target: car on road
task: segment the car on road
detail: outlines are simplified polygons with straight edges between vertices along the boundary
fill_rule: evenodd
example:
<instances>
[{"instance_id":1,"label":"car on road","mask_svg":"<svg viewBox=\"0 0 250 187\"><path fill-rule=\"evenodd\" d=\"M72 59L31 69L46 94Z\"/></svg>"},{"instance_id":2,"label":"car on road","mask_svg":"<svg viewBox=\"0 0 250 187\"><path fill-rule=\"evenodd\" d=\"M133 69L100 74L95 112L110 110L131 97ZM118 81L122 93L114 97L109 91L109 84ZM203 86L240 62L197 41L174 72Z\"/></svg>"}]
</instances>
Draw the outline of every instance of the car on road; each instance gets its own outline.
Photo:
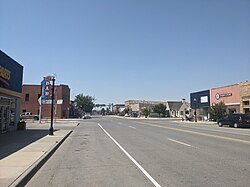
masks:
<instances>
[{"instance_id":1,"label":"car on road","mask_svg":"<svg viewBox=\"0 0 250 187\"><path fill-rule=\"evenodd\" d=\"M83 119L91 119L92 118L90 113L85 113L83 117Z\"/></svg>"},{"instance_id":2,"label":"car on road","mask_svg":"<svg viewBox=\"0 0 250 187\"><path fill-rule=\"evenodd\" d=\"M128 117L129 117L131 116L127 113L123 116Z\"/></svg>"},{"instance_id":3,"label":"car on road","mask_svg":"<svg viewBox=\"0 0 250 187\"><path fill-rule=\"evenodd\" d=\"M241 127L250 127L250 117L247 115L246 114L234 113L235 114L230 114L225 116L225 117L222 118L217 121L219 127L222 127L224 125L229 125L229 127L236 127L234 128Z\"/></svg>"},{"instance_id":4,"label":"car on road","mask_svg":"<svg viewBox=\"0 0 250 187\"><path fill-rule=\"evenodd\" d=\"M194 121L194 116L190 115L186 115L185 120L188 121Z\"/></svg>"}]
</instances>

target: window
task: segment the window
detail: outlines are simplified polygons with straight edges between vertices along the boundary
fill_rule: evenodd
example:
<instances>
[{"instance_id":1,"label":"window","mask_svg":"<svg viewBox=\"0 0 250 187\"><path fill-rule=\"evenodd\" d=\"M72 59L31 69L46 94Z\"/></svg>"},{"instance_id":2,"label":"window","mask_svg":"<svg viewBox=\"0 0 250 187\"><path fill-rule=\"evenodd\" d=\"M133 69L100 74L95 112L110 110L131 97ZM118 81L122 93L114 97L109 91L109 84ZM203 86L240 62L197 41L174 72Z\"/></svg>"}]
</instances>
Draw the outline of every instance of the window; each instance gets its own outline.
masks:
<instances>
[{"instance_id":1,"label":"window","mask_svg":"<svg viewBox=\"0 0 250 187\"><path fill-rule=\"evenodd\" d=\"M245 114L249 114L250 113L250 109L249 108L245 108L244 111Z\"/></svg>"},{"instance_id":2,"label":"window","mask_svg":"<svg viewBox=\"0 0 250 187\"><path fill-rule=\"evenodd\" d=\"M180 113L182 116L184 112L182 111Z\"/></svg>"},{"instance_id":3,"label":"window","mask_svg":"<svg viewBox=\"0 0 250 187\"><path fill-rule=\"evenodd\" d=\"M25 101L29 101L29 94L25 94Z\"/></svg>"},{"instance_id":4,"label":"window","mask_svg":"<svg viewBox=\"0 0 250 187\"><path fill-rule=\"evenodd\" d=\"M249 105L249 101L243 101L243 105Z\"/></svg>"}]
</instances>

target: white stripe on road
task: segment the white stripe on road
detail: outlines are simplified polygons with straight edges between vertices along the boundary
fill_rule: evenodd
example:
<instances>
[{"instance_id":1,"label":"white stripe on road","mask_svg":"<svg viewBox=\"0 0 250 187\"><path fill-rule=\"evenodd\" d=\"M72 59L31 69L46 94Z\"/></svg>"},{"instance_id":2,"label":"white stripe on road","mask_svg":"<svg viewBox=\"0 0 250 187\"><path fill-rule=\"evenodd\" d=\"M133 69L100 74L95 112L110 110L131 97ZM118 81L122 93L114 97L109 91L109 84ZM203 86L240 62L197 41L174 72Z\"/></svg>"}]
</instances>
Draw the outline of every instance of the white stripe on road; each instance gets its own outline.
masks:
<instances>
[{"instance_id":1,"label":"white stripe on road","mask_svg":"<svg viewBox=\"0 0 250 187\"><path fill-rule=\"evenodd\" d=\"M185 143L175 140L168 138L168 140L181 144L186 146L193 147L190 145Z\"/></svg>"},{"instance_id":2,"label":"white stripe on road","mask_svg":"<svg viewBox=\"0 0 250 187\"><path fill-rule=\"evenodd\" d=\"M128 126L131 128L136 129L136 128L132 126Z\"/></svg>"},{"instance_id":3,"label":"white stripe on road","mask_svg":"<svg viewBox=\"0 0 250 187\"><path fill-rule=\"evenodd\" d=\"M230 130L237 130L235 129L229 129L228 127L228 131L226 130L227 128L225 128L225 131L221 130L209 129L201 127L195 127L193 126L191 127L187 125L184 127L187 127L193 129L197 129L204 130L208 131L221 132L232 134L242 135L249 136L250 136L250 134L248 134L237 132L229 131ZM246 133L248 131L249 132L247 129L236 129L239 130L244 130ZM183 125L178 125L181 126Z\"/></svg>"},{"instance_id":4,"label":"white stripe on road","mask_svg":"<svg viewBox=\"0 0 250 187\"><path fill-rule=\"evenodd\" d=\"M149 174L134 158L116 141L99 123L98 122L98 125L106 134L115 144L119 147L132 162L138 167L141 171L154 185L154 186L159 187L161 187Z\"/></svg>"}]
</instances>

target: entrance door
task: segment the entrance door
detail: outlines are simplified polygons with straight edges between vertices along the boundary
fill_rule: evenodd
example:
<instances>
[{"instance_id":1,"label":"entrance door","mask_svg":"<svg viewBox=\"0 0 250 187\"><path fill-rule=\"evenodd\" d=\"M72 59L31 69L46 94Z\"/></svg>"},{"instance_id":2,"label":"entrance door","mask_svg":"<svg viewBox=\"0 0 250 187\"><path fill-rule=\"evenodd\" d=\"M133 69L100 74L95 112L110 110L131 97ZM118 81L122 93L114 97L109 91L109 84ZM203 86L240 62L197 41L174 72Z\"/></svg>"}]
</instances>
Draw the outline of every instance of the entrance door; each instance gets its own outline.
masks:
<instances>
[{"instance_id":1,"label":"entrance door","mask_svg":"<svg viewBox=\"0 0 250 187\"><path fill-rule=\"evenodd\" d=\"M8 126L10 122L10 107L8 106L0 106L0 125L1 129L0 127L1 132L3 132L7 131Z\"/></svg>"},{"instance_id":2,"label":"entrance door","mask_svg":"<svg viewBox=\"0 0 250 187\"><path fill-rule=\"evenodd\" d=\"M10 113L11 99L6 97L0 97L0 133L7 131L8 128L10 123Z\"/></svg>"}]
</instances>

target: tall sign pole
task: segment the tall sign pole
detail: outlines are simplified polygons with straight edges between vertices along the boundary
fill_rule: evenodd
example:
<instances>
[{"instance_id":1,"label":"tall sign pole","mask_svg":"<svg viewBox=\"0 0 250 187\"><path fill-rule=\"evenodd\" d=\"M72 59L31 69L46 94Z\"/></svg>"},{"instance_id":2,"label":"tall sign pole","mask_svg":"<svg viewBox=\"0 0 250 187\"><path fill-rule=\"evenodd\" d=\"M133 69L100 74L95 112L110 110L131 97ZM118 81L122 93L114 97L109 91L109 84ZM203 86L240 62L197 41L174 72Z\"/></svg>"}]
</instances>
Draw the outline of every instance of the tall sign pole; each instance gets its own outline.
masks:
<instances>
[{"instance_id":1,"label":"tall sign pole","mask_svg":"<svg viewBox=\"0 0 250 187\"><path fill-rule=\"evenodd\" d=\"M44 99L45 93L46 82L45 79L42 81L41 82L41 95L39 99L38 98L39 106L39 124L41 124L42 114L42 99Z\"/></svg>"},{"instance_id":2,"label":"tall sign pole","mask_svg":"<svg viewBox=\"0 0 250 187\"><path fill-rule=\"evenodd\" d=\"M51 104L51 124L49 132L49 135L54 135L53 130L54 132L53 127L53 120L54 106L54 97L55 83L55 77L53 76L51 76L52 80L52 96L51 101L52 99Z\"/></svg>"},{"instance_id":3,"label":"tall sign pole","mask_svg":"<svg viewBox=\"0 0 250 187\"><path fill-rule=\"evenodd\" d=\"M39 103L39 124L41 124L42 112L42 101L41 97L38 99Z\"/></svg>"}]
</instances>

